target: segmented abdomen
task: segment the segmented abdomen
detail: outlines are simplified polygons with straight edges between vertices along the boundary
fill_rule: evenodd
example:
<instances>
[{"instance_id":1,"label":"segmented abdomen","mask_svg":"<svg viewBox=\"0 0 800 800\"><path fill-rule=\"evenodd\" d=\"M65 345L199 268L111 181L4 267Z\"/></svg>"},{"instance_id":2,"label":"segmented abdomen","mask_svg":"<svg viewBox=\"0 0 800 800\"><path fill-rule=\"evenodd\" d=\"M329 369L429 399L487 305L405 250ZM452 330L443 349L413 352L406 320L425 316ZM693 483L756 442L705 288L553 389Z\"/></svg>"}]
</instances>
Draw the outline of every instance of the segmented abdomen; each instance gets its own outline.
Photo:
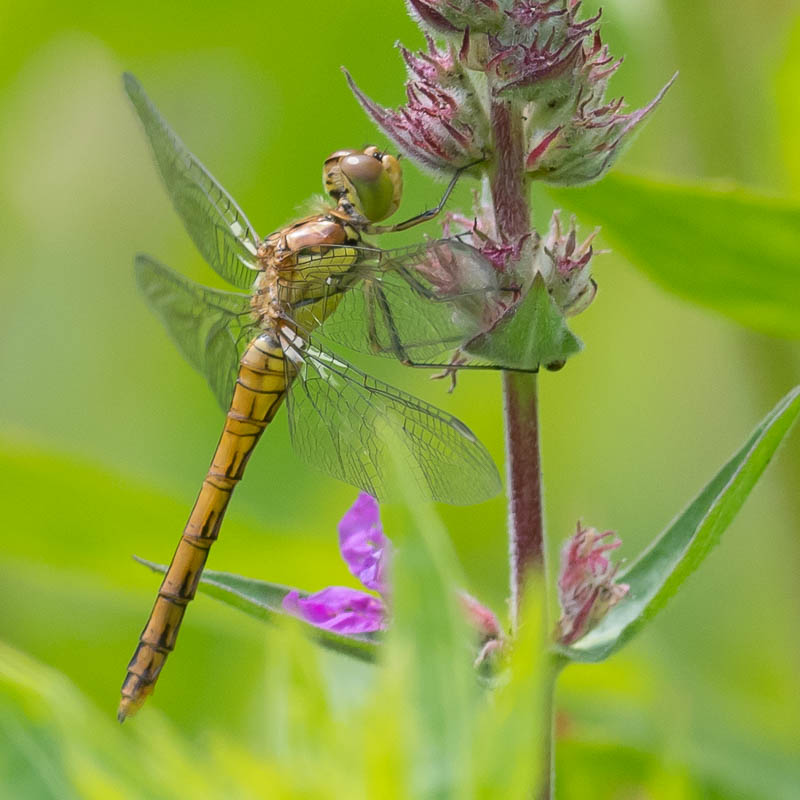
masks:
<instances>
[{"instance_id":1,"label":"segmented abdomen","mask_svg":"<svg viewBox=\"0 0 800 800\"><path fill-rule=\"evenodd\" d=\"M263 431L272 420L286 394L288 386L287 376L293 371L284 369L285 358L277 338L272 333L263 333L250 343L242 358L232 401L227 414L224 428L205 479L161 586L152 611L128 668L118 712L119 721L135 713L152 691L168 654L173 650L186 607L194 596L211 546L216 539L232 492L241 479L250 456Z\"/></svg>"}]
</instances>

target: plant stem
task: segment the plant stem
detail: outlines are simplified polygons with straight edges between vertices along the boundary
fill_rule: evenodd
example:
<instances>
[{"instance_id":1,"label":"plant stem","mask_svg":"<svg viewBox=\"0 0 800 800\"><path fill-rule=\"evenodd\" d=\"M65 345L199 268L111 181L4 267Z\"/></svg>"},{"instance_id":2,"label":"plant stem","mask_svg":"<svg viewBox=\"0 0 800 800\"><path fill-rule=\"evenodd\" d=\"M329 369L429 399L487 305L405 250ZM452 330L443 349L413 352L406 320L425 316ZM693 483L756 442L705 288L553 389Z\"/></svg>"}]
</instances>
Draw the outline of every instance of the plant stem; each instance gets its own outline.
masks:
<instances>
[{"instance_id":1,"label":"plant stem","mask_svg":"<svg viewBox=\"0 0 800 800\"><path fill-rule=\"evenodd\" d=\"M506 443L510 576L511 587L510 610L512 632L519 629L525 580L537 574L546 588L546 549L544 537L542 485L538 408L537 375L531 373L503 372L504 414ZM525 148L522 111L516 103L494 99L491 104L490 115L495 151L494 167L490 177L496 237L501 243L514 246L531 233L528 183L524 168ZM538 797L542 800L551 800L554 781L554 695L558 668L554 667L549 672L544 690L543 777Z\"/></svg>"},{"instance_id":2,"label":"plant stem","mask_svg":"<svg viewBox=\"0 0 800 800\"><path fill-rule=\"evenodd\" d=\"M555 789L555 696L557 679L564 662L559 660L553 662L548 670L544 687L543 706L543 730L542 771L541 785L536 796L538 800L553 800Z\"/></svg>"},{"instance_id":3,"label":"plant stem","mask_svg":"<svg viewBox=\"0 0 800 800\"><path fill-rule=\"evenodd\" d=\"M510 602L512 626L515 631L520 622L519 617L525 580L532 573L546 574L540 449L537 401L537 374L505 372L503 377L509 519L509 545L511 596Z\"/></svg>"},{"instance_id":4,"label":"plant stem","mask_svg":"<svg viewBox=\"0 0 800 800\"><path fill-rule=\"evenodd\" d=\"M524 170L524 144L522 114L519 108L509 102L493 101L491 108L491 122L496 153L494 169L491 176L491 190L497 238L504 243L513 243L531 232L528 198L528 185Z\"/></svg>"},{"instance_id":5,"label":"plant stem","mask_svg":"<svg viewBox=\"0 0 800 800\"><path fill-rule=\"evenodd\" d=\"M517 630L525 578L533 571L544 575L545 561L536 375L506 372L503 377L509 507L509 547L511 594L510 608L512 629ZM524 170L524 141L521 109L511 102L494 100L491 107L491 120L496 154L495 165L490 181L497 239L503 243L513 245L531 232L527 182Z\"/></svg>"}]
</instances>

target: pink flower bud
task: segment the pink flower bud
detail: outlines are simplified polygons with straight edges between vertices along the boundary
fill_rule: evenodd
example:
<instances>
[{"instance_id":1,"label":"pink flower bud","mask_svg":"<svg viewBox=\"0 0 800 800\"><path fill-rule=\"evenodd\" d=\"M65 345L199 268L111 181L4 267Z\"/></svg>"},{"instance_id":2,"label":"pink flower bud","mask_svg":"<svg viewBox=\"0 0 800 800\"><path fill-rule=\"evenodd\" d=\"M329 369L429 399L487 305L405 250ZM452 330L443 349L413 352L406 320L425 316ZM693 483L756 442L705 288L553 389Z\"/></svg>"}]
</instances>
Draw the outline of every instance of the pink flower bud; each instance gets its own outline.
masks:
<instances>
[{"instance_id":1,"label":"pink flower bud","mask_svg":"<svg viewBox=\"0 0 800 800\"><path fill-rule=\"evenodd\" d=\"M601 177L610 167L630 140L632 135L660 102L674 81L674 76L649 105L632 113L620 113L623 105L622 99L598 107L590 96L580 100L571 120L548 132L534 134L533 146L526 160L526 167L531 177L559 185L577 185L591 182Z\"/></svg>"},{"instance_id":2,"label":"pink flower bud","mask_svg":"<svg viewBox=\"0 0 800 800\"><path fill-rule=\"evenodd\" d=\"M558 583L558 591L562 614L557 626L556 637L561 644L570 645L582 637L602 619L629 591L629 585L614 583L619 564L613 565L605 554L620 546L621 542L611 530L600 534L595 528L584 528L578 523L576 532L563 546L561 561L561 572Z\"/></svg>"},{"instance_id":3,"label":"pink flower bud","mask_svg":"<svg viewBox=\"0 0 800 800\"><path fill-rule=\"evenodd\" d=\"M469 624L479 635L480 649L473 663L476 668L491 663L501 656L507 644L505 635L495 614L471 595L464 591L459 591L458 597Z\"/></svg>"},{"instance_id":4,"label":"pink flower bud","mask_svg":"<svg viewBox=\"0 0 800 800\"><path fill-rule=\"evenodd\" d=\"M428 30L435 35L444 36L461 33L467 28L477 32L499 32L506 23L505 14L498 0L406 0L410 14L421 27Z\"/></svg>"},{"instance_id":5,"label":"pink flower bud","mask_svg":"<svg viewBox=\"0 0 800 800\"><path fill-rule=\"evenodd\" d=\"M346 73L348 82L359 103L383 131L402 151L422 165L432 170L449 172L483 159L489 151L488 121L462 65L450 50L437 50L430 40L428 52L413 54L406 50L402 51L408 67L409 79L406 84L408 103L395 110L382 107L366 96L356 85L350 75Z\"/></svg>"},{"instance_id":6,"label":"pink flower bud","mask_svg":"<svg viewBox=\"0 0 800 800\"><path fill-rule=\"evenodd\" d=\"M553 212L548 233L541 241L536 257L536 268L543 276L551 295L566 316L574 316L587 308L595 297L597 289L596 283L591 276L590 265L594 252L592 244L600 229L594 230L581 244L577 244L577 231L574 217L570 218L569 228L563 232L559 210Z\"/></svg>"},{"instance_id":7,"label":"pink flower bud","mask_svg":"<svg viewBox=\"0 0 800 800\"><path fill-rule=\"evenodd\" d=\"M480 636L482 640L491 639L498 639L503 637L503 631L495 614L489 609L481 604L475 597L464 591L460 591L458 595L460 603L470 625Z\"/></svg>"}]
</instances>

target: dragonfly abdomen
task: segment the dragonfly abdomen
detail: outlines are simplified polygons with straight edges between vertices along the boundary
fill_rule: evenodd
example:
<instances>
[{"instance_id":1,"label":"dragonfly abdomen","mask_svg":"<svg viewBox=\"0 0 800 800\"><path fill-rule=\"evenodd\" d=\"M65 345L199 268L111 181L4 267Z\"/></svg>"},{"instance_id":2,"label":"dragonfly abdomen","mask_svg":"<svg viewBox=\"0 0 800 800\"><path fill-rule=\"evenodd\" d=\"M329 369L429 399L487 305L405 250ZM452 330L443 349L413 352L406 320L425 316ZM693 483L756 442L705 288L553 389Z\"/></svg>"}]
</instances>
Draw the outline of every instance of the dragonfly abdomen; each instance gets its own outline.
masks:
<instances>
[{"instance_id":1,"label":"dragonfly abdomen","mask_svg":"<svg viewBox=\"0 0 800 800\"><path fill-rule=\"evenodd\" d=\"M287 372L284 367L285 358L279 343L271 333L263 333L252 341L242 357L232 401L226 416L226 422L207 474L161 586L152 611L130 663L123 686L118 718L122 721L137 710L151 693L168 654L173 650L186 607L194 596L211 546L216 539L233 490L243 476L246 465L259 438L276 413L287 392Z\"/></svg>"}]
</instances>

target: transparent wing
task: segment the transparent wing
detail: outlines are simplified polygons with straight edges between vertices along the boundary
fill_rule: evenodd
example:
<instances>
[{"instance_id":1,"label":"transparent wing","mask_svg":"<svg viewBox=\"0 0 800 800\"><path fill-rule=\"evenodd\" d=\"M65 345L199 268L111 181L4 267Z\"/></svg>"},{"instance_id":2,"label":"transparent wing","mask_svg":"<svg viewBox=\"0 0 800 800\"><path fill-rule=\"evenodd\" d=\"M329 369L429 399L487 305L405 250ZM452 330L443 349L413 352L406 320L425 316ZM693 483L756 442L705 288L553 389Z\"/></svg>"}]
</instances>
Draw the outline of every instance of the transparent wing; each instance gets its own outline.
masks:
<instances>
[{"instance_id":1,"label":"transparent wing","mask_svg":"<svg viewBox=\"0 0 800 800\"><path fill-rule=\"evenodd\" d=\"M449 353L491 326L501 315L511 300L512 292L499 286L499 275L490 262L476 249L455 239L443 239L391 251L359 245L355 262L346 272L342 267L352 261L353 247L332 247L324 252L304 258L290 281L284 280L281 289L288 305L297 304L297 298L313 298L321 312L316 322L319 332L327 339L359 352L393 357L406 362L447 365ZM323 316L334 304L336 309L327 319Z\"/></svg>"},{"instance_id":2,"label":"transparent wing","mask_svg":"<svg viewBox=\"0 0 800 800\"><path fill-rule=\"evenodd\" d=\"M137 283L149 306L161 320L180 351L193 367L203 374L222 408L227 409L230 403L242 353L255 332L256 327L250 314L250 299L248 295L211 289L196 283L146 255L138 255L135 262L135 272Z\"/></svg>"},{"instance_id":3,"label":"transparent wing","mask_svg":"<svg viewBox=\"0 0 800 800\"><path fill-rule=\"evenodd\" d=\"M258 266L255 258L258 237L241 209L198 160L193 156L167 124L135 78L127 72L124 76L125 89L141 120L153 150L157 164L173 203L195 245L208 263L223 278L240 289L250 289Z\"/></svg>"},{"instance_id":4,"label":"transparent wing","mask_svg":"<svg viewBox=\"0 0 800 800\"><path fill-rule=\"evenodd\" d=\"M468 428L452 415L368 375L319 347L296 340L284 344L287 360L299 366L299 373L292 383L288 399L290 430L293 443L299 455L310 464L383 500L392 495L388 484L398 462L408 468L424 496L437 501L464 505L480 502L495 496L502 488L498 472L489 454ZM398 450L389 450L395 443Z\"/></svg>"}]
</instances>

